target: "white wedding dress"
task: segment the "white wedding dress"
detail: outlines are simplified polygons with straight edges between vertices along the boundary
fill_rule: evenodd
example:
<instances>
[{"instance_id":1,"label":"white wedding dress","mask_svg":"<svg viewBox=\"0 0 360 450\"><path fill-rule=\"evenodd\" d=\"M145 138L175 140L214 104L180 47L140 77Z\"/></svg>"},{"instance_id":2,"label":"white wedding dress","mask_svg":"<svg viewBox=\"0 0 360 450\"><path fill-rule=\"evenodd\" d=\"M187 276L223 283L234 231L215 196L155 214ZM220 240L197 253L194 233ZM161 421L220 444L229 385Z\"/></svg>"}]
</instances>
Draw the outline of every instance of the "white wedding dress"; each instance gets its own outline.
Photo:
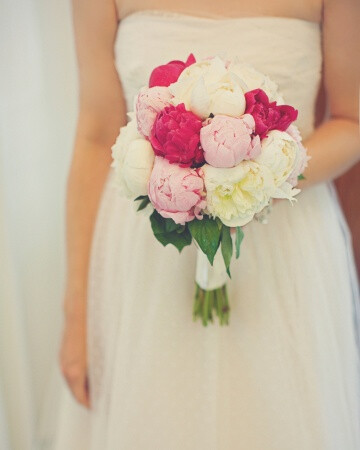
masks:
<instances>
[{"instance_id":1,"label":"white wedding dress","mask_svg":"<svg viewBox=\"0 0 360 450\"><path fill-rule=\"evenodd\" d=\"M331 186L324 183L301 193L293 207L285 201L276 205L266 226L255 222L247 226L239 260L233 263L229 288L231 307L230 325L222 328L216 323L204 328L201 323L192 321L196 249L187 247L180 256L174 247L163 248L153 236L148 218L135 212L134 205L115 191L111 172L103 195L93 242L89 288L89 372L93 407L90 413L81 411L69 396L62 403L62 418L58 428L56 450L358 450L360 446L360 384L357 339L357 304L359 300L348 229ZM248 62L278 83L287 102L299 110L298 125L305 139L313 131L315 102L321 77L322 56L320 25L299 19L269 17L213 19L156 11L141 11L121 20L116 41L116 60L129 111L139 88L147 83L152 68L174 59L185 59L191 51L198 59L218 54Z\"/></svg>"}]
</instances>

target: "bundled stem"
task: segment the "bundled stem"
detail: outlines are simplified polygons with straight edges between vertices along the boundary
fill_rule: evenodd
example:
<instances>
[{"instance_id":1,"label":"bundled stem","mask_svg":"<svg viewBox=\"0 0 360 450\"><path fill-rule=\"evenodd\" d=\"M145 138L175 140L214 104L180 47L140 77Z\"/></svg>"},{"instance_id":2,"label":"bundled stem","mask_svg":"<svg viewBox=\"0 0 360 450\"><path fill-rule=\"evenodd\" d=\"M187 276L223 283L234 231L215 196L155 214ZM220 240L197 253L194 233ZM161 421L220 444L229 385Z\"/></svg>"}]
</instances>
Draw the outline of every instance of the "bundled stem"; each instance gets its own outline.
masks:
<instances>
[{"instance_id":1,"label":"bundled stem","mask_svg":"<svg viewBox=\"0 0 360 450\"><path fill-rule=\"evenodd\" d=\"M220 325L229 325L229 319L230 309L226 285L213 290L204 290L196 283L196 289L193 310L193 320L196 321L199 317L205 327L209 321L213 323L214 314L216 314L219 320Z\"/></svg>"}]
</instances>

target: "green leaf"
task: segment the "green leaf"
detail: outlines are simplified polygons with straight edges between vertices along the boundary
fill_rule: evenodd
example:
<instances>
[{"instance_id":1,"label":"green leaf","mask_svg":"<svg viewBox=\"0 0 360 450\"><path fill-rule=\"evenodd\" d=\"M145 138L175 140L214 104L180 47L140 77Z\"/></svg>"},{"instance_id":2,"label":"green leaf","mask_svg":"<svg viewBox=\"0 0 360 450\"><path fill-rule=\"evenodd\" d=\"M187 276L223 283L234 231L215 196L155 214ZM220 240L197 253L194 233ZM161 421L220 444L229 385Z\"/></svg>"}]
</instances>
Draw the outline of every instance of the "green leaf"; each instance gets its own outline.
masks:
<instances>
[{"instance_id":1,"label":"green leaf","mask_svg":"<svg viewBox=\"0 0 360 450\"><path fill-rule=\"evenodd\" d=\"M184 247L190 245L192 241L191 235L187 227L181 225L177 225L172 219L166 219L161 216L156 210L150 215L151 226L154 234L157 239L161 244L165 246L169 244L173 245L181 252ZM177 227L175 229L174 223Z\"/></svg>"},{"instance_id":2,"label":"green leaf","mask_svg":"<svg viewBox=\"0 0 360 450\"><path fill-rule=\"evenodd\" d=\"M244 235L243 231L241 227L236 227L236 238L235 242L236 254L236 259L238 259L240 255L240 246L242 241L244 237Z\"/></svg>"},{"instance_id":3,"label":"green leaf","mask_svg":"<svg viewBox=\"0 0 360 450\"><path fill-rule=\"evenodd\" d=\"M165 231L169 233L176 231L182 228L182 225L178 224L177 224L171 219L164 219L165 223Z\"/></svg>"},{"instance_id":4,"label":"green leaf","mask_svg":"<svg viewBox=\"0 0 360 450\"><path fill-rule=\"evenodd\" d=\"M224 225L223 225L221 233L221 250L224 261L226 267L226 271L231 279L230 269L230 265L233 252L233 244L231 235L230 230L230 228Z\"/></svg>"},{"instance_id":5,"label":"green leaf","mask_svg":"<svg viewBox=\"0 0 360 450\"><path fill-rule=\"evenodd\" d=\"M140 195L142 196L138 196L137 199L136 197L134 201L137 201L142 200L146 198L148 198L148 196L146 195Z\"/></svg>"},{"instance_id":6,"label":"green leaf","mask_svg":"<svg viewBox=\"0 0 360 450\"><path fill-rule=\"evenodd\" d=\"M220 239L221 229L219 229L218 223L214 219L210 219L209 216L204 216L202 220L194 220L188 223L188 227L192 236L196 241L202 251L206 254L211 265L213 264L214 258L220 243Z\"/></svg>"},{"instance_id":7,"label":"green leaf","mask_svg":"<svg viewBox=\"0 0 360 450\"><path fill-rule=\"evenodd\" d=\"M305 180L306 179L304 175L302 174L301 173L298 177L298 181Z\"/></svg>"},{"instance_id":8,"label":"green leaf","mask_svg":"<svg viewBox=\"0 0 360 450\"><path fill-rule=\"evenodd\" d=\"M184 232L186 227L185 225L180 225L175 231L180 234Z\"/></svg>"},{"instance_id":9,"label":"green leaf","mask_svg":"<svg viewBox=\"0 0 360 450\"><path fill-rule=\"evenodd\" d=\"M222 221L217 217L216 216L215 220L218 226L218 227L220 231L223 225Z\"/></svg>"},{"instance_id":10,"label":"green leaf","mask_svg":"<svg viewBox=\"0 0 360 450\"><path fill-rule=\"evenodd\" d=\"M137 211L140 211L146 208L150 202L150 200L148 196L144 196L143 200L142 198L140 204L137 209Z\"/></svg>"}]
</instances>

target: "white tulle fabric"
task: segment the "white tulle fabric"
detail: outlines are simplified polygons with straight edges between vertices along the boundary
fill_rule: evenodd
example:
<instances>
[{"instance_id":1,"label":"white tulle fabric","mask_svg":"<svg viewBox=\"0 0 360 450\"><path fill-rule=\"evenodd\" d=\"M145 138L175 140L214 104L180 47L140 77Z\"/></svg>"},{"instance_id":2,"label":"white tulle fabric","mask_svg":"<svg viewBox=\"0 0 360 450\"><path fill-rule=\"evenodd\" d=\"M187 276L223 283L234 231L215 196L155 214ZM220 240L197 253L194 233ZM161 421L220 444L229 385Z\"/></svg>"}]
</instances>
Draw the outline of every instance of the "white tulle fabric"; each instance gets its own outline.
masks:
<instances>
[{"instance_id":1,"label":"white tulle fabric","mask_svg":"<svg viewBox=\"0 0 360 450\"><path fill-rule=\"evenodd\" d=\"M232 267L233 278L229 285L231 308L230 327L204 326L191 320L197 248L186 248L180 256L174 248L163 248L153 237L148 218L137 213L129 200L121 198L113 187L113 177L110 173L100 209L93 243L89 290L89 366L93 409L77 428L78 411L69 399L63 405L64 420L58 434L57 450L306 450L355 450L360 448L359 378L355 318L358 295L348 230L331 187L323 184L301 193L294 207L285 202L276 205L267 225L252 223L246 227L240 258ZM298 126L306 138L313 130L315 101L321 75L321 34L319 25L297 19L269 18L209 19L150 11L130 15L120 23L116 44L116 61L130 111L135 93L146 83L152 68L169 60L185 59L191 51L199 58L220 54L248 62L278 83L287 102L299 110Z\"/></svg>"}]
</instances>

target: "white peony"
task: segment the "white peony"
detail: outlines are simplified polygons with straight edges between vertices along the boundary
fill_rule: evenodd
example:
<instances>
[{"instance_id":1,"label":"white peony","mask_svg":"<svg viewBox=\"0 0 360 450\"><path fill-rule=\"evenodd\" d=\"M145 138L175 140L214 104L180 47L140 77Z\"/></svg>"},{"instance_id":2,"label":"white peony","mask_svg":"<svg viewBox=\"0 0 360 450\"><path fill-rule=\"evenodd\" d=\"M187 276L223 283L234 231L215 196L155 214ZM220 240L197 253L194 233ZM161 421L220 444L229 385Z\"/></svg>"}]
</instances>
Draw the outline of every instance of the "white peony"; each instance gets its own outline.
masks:
<instances>
[{"instance_id":1,"label":"white peony","mask_svg":"<svg viewBox=\"0 0 360 450\"><path fill-rule=\"evenodd\" d=\"M183 102L186 106L190 101L191 93L194 86L202 77L206 79L207 82L216 82L218 78L226 74L227 70L223 61L218 57L204 60L193 64L184 69L177 81L169 86L169 90L176 98L177 103Z\"/></svg>"},{"instance_id":2,"label":"white peony","mask_svg":"<svg viewBox=\"0 0 360 450\"><path fill-rule=\"evenodd\" d=\"M112 166L116 170L118 165L122 163L123 158L125 157L126 151L129 145L133 140L142 138L142 136L138 130L137 125L136 116L134 112L127 113L129 119L128 124L120 128L120 131L115 143L111 148L112 152L113 161Z\"/></svg>"},{"instance_id":3,"label":"white peony","mask_svg":"<svg viewBox=\"0 0 360 450\"><path fill-rule=\"evenodd\" d=\"M174 96L171 102L175 105L184 103L186 108L190 110L203 119L207 118L211 113L215 115L220 114L236 117L241 116L245 111L246 104L244 94L245 86L237 75L228 72L224 62L218 57L200 62L187 67L181 74L177 82L170 85L169 90Z\"/></svg>"},{"instance_id":4,"label":"white peony","mask_svg":"<svg viewBox=\"0 0 360 450\"><path fill-rule=\"evenodd\" d=\"M120 129L120 133L116 140L115 144L111 147L113 160L112 165L115 171L115 183L126 197L133 199L141 195L147 195L147 188L154 162L155 155L150 143L141 136L137 129L137 124L133 112L129 116L131 120L126 126Z\"/></svg>"},{"instance_id":5,"label":"white peony","mask_svg":"<svg viewBox=\"0 0 360 450\"><path fill-rule=\"evenodd\" d=\"M288 133L276 130L272 130L268 134L261 142L262 149L260 155L256 158L256 162L267 167L273 175L276 189L273 195L274 198L284 198L292 200L294 196L301 191L297 189L293 189L293 186L287 181L294 169L297 158L298 146L296 142Z\"/></svg>"},{"instance_id":6,"label":"white peony","mask_svg":"<svg viewBox=\"0 0 360 450\"><path fill-rule=\"evenodd\" d=\"M251 161L243 161L236 167L223 169L205 165L202 168L204 172L204 179L207 196L207 212L215 217L219 217L222 222L228 226L243 226L252 220L255 214L259 212L268 205L275 188L273 177L268 168Z\"/></svg>"},{"instance_id":7,"label":"white peony","mask_svg":"<svg viewBox=\"0 0 360 450\"><path fill-rule=\"evenodd\" d=\"M307 154L307 150L303 145L301 135L299 129L292 123L286 131L296 142L298 146L297 153L295 161L293 170L287 180L292 186L296 186L298 183L298 176L302 174L305 170L308 164L310 158Z\"/></svg>"},{"instance_id":8,"label":"white peony","mask_svg":"<svg viewBox=\"0 0 360 450\"><path fill-rule=\"evenodd\" d=\"M267 76L258 71L251 66L247 64L239 63L231 63L229 67L229 71L235 74L245 83L246 87L246 92L256 89L262 89L268 96L270 101L277 101L278 104L284 104L284 101L282 97L279 93L277 84L274 82Z\"/></svg>"}]
</instances>

